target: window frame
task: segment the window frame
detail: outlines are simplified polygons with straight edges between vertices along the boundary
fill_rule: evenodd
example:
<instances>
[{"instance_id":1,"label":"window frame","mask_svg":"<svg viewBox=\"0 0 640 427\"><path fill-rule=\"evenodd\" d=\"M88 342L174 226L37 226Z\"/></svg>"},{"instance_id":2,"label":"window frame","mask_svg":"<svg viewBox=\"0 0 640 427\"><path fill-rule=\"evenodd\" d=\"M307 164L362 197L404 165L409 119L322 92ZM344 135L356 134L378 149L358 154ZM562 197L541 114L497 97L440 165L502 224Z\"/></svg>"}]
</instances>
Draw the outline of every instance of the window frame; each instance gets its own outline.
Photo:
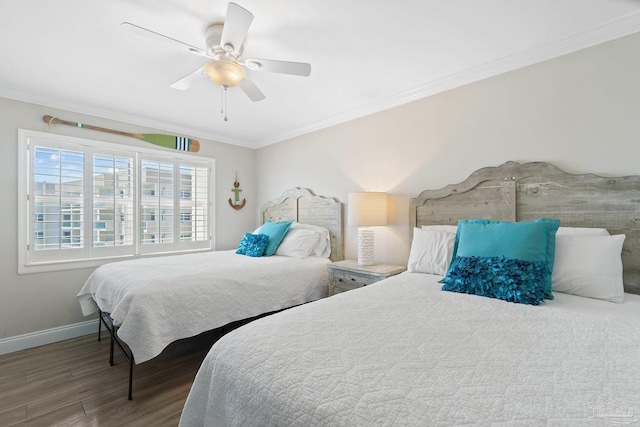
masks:
<instances>
[{"instance_id":1,"label":"window frame","mask_svg":"<svg viewBox=\"0 0 640 427\"><path fill-rule=\"evenodd\" d=\"M154 149L29 130L18 129L18 274L25 274L95 267L116 260L132 259L143 257L215 250L214 232L215 228L215 159L180 151L174 152L163 149ZM35 242L35 213L32 209L37 200L31 191L34 174L32 159L34 146L71 148L84 154L83 190L83 214L84 242L83 247L72 254L69 249L53 249L50 253L37 259L33 246ZM94 181L93 169L94 155L109 155L133 158L132 165L133 244L124 246L110 246L94 245L95 231L93 226L95 213L93 189ZM141 161L154 159L173 164L173 239L173 243L141 245L142 203ZM180 192L181 166L199 168L206 176L207 190L203 193L207 198L205 205L207 211L205 215L206 230L204 240L202 234L193 237L202 239L194 242L181 242L180 216L181 202ZM119 214L114 210L114 222ZM63 250L68 257L58 255ZM62 224L62 213L60 213L60 224ZM39 253L50 251L36 251Z\"/></svg>"}]
</instances>

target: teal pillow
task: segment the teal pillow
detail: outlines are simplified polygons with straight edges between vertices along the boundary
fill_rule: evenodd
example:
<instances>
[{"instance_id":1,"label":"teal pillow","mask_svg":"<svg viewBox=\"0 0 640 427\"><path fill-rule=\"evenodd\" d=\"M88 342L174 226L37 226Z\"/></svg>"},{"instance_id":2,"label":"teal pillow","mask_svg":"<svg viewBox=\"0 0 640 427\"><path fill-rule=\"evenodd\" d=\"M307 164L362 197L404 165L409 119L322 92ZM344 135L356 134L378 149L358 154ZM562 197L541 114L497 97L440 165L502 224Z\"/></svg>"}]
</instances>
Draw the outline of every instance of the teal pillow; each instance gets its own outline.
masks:
<instances>
[{"instance_id":1,"label":"teal pillow","mask_svg":"<svg viewBox=\"0 0 640 427\"><path fill-rule=\"evenodd\" d=\"M547 264L543 261L524 261L502 257L465 257L459 256L454 261L446 276L441 281L443 291L465 293L489 297L522 304L538 305L544 301L545 291L545 281L547 273Z\"/></svg>"},{"instance_id":2,"label":"teal pillow","mask_svg":"<svg viewBox=\"0 0 640 427\"><path fill-rule=\"evenodd\" d=\"M269 241L265 251L264 256L272 256L275 252L287 233L290 227L291 227L292 221L286 221L276 222L266 221L257 231L257 233L269 235Z\"/></svg>"},{"instance_id":3,"label":"teal pillow","mask_svg":"<svg viewBox=\"0 0 640 427\"><path fill-rule=\"evenodd\" d=\"M256 234L246 233L240 243L235 253L255 257L261 257L264 253L266 248L269 242L269 236L264 234Z\"/></svg>"},{"instance_id":4,"label":"teal pillow","mask_svg":"<svg viewBox=\"0 0 640 427\"><path fill-rule=\"evenodd\" d=\"M453 253L453 261L457 256L468 257L503 257L525 261L543 261L547 264L548 272L545 282L545 298L554 299L551 290L551 275L553 268L555 253L555 234L560 225L560 220L547 218L541 218L533 222L515 222L517 223L485 220L464 220L459 222Z\"/></svg>"}]
</instances>

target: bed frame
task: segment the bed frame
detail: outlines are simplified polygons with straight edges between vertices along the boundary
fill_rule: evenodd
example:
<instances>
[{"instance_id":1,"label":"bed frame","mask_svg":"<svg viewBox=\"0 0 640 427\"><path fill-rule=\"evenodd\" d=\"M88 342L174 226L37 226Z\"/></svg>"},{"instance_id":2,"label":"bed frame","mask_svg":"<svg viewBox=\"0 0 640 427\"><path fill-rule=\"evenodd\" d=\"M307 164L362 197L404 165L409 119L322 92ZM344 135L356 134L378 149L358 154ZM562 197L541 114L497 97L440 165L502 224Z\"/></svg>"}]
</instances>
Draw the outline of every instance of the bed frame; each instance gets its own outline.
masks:
<instances>
[{"instance_id":1,"label":"bed frame","mask_svg":"<svg viewBox=\"0 0 640 427\"><path fill-rule=\"evenodd\" d=\"M626 234L622 254L625 292L640 294L640 176L612 177L603 177L590 174L569 174L548 163L542 162L523 163L508 162L500 166L483 168L474 172L462 183L449 185L439 190L426 190L410 201L410 230L412 238L414 226L446 224L456 225L458 220L478 218L507 221L532 221L541 217L559 218L562 226L606 228L611 234Z\"/></svg>"},{"instance_id":2,"label":"bed frame","mask_svg":"<svg viewBox=\"0 0 640 427\"><path fill-rule=\"evenodd\" d=\"M331 250L330 260L335 261L344 260L343 220L342 204L331 198L314 195L310 190L296 187L286 191L277 199L266 203L262 210L262 223L268 220L275 221L295 220L301 223L322 226L330 230ZM118 327L114 325L110 313L99 310L99 320L98 341L101 341L102 327L103 325L110 335L110 365L114 366L114 350L116 345L129 363L128 399L132 401L133 369L135 362L133 354L118 337ZM266 313L255 318L261 317L272 313Z\"/></svg>"},{"instance_id":3,"label":"bed frame","mask_svg":"<svg viewBox=\"0 0 640 427\"><path fill-rule=\"evenodd\" d=\"M303 223L325 227L330 231L331 251L330 260L335 261L344 260L344 249L342 215L342 204L331 198L313 195L310 190L296 187L285 191L281 197L265 204L262 211L262 223L270 220L274 222L293 220Z\"/></svg>"}]
</instances>

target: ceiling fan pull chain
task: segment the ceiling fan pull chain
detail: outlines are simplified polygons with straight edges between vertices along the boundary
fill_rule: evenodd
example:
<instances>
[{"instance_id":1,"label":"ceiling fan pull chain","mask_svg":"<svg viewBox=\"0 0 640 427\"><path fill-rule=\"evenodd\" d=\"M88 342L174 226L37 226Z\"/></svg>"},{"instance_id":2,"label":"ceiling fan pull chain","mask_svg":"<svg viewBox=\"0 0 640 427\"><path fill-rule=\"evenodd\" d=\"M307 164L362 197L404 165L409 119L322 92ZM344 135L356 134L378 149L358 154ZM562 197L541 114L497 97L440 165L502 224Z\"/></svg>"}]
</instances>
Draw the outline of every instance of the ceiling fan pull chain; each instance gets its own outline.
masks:
<instances>
[{"instance_id":1,"label":"ceiling fan pull chain","mask_svg":"<svg viewBox=\"0 0 640 427\"><path fill-rule=\"evenodd\" d=\"M221 96L220 100L221 100L220 108L221 108L220 112L223 116L224 114L224 87L222 86L220 86L221 90Z\"/></svg>"},{"instance_id":2,"label":"ceiling fan pull chain","mask_svg":"<svg viewBox=\"0 0 640 427\"><path fill-rule=\"evenodd\" d=\"M224 121L228 121L227 114L227 91L228 87L226 86L224 86L223 99L224 106L223 107L224 117Z\"/></svg>"}]
</instances>

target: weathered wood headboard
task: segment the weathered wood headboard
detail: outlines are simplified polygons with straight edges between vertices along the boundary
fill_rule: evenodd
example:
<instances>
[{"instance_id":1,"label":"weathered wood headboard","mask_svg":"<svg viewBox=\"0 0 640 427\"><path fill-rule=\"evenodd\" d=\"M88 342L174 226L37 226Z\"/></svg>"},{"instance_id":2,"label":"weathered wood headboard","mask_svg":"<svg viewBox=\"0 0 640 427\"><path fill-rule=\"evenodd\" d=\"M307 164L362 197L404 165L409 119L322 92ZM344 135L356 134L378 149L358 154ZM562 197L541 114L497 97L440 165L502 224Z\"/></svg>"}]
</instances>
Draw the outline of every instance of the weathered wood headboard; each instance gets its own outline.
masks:
<instances>
[{"instance_id":1,"label":"weathered wood headboard","mask_svg":"<svg viewBox=\"0 0 640 427\"><path fill-rule=\"evenodd\" d=\"M622 255L625 292L640 294L640 176L612 177L602 177L591 174L569 174L548 163L542 162L523 163L508 162L500 166L483 168L474 172L462 183L449 185L439 190L426 190L410 202L410 228L426 225L443 224L455 225L461 219L479 218L508 221L532 221L541 217L557 218L561 220L561 226L606 228L611 234L626 234Z\"/></svg>"},{"instance_id":2,"label":"weathered wood headboard","mask_svg":"<svg viewBox=\"0 0 640 427\"><path fill-rule=\"evenodd\" d=\"M342 204L331 198L313 195L309 190L296 187L285 191L280 198L266 203L262 210L262 218L263 222L270 220L274 222L294 220L303 223L325 227L330 231L331 251L330 260L335 261L344 260L343 223Z\"/></svg>"}]
</instances>

